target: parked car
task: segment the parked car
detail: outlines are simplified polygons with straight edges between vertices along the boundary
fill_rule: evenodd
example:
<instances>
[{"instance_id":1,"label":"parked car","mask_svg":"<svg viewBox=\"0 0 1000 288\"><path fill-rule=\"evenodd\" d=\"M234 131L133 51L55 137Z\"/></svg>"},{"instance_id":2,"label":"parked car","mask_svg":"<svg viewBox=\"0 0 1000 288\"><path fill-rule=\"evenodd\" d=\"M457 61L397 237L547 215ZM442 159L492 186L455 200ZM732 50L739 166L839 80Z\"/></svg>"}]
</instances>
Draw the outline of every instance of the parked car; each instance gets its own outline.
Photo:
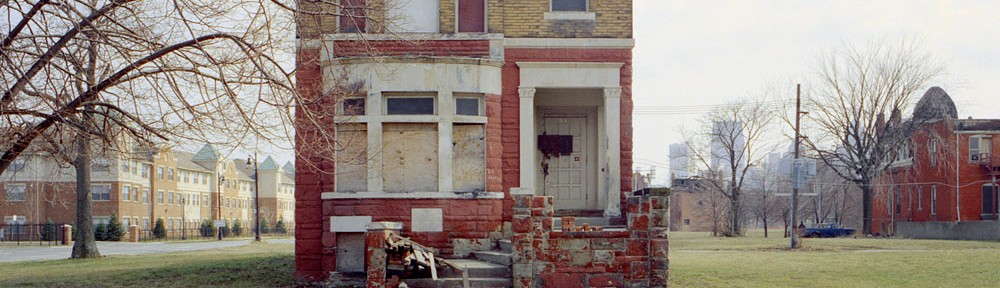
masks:
<instances>
[{"instance_id":1,"label":"parked car","mask_svg":"<svg viewBox=\"0 0 1000 288\"><path fill-rule=\"evenodd\" d=\"M815 238L826 238L848 236L853 235L857 230L849 228L844 228L835 223L828 223L826 224L820 224L815 227L811 228L806 228L802 233L802 237Z\"/></svg>"}]
</instances>

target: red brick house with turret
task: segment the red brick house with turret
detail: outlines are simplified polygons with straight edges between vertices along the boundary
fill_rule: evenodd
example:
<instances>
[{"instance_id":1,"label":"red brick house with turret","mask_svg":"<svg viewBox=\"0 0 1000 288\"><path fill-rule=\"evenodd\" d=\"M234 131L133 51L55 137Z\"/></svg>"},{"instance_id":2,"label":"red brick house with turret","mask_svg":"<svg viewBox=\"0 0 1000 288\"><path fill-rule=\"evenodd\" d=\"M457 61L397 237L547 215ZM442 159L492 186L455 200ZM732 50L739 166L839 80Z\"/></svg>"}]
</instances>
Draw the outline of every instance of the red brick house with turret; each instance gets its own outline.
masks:
<instances>
[{"instance_id":1,"label":"red brick house with turret","mask_svg":"<svg viewBox=\"0 0 1000 288\"><path fill-rule=\"evenodd\" d=\"M890 169L877 179L875 200L873 204L873 231L883 235L893 235L903 237L951 239L1000 239L997 212L997 178L1000 174L1000 158L991 151L1000 151L1000 141L993 140L1000 137L1000 119L958 119L957 110L950 96L940 87L931 87L916 105L912 118L913 128L908 144L897 150L897 159Z\"/></svg>"}]
</instances>

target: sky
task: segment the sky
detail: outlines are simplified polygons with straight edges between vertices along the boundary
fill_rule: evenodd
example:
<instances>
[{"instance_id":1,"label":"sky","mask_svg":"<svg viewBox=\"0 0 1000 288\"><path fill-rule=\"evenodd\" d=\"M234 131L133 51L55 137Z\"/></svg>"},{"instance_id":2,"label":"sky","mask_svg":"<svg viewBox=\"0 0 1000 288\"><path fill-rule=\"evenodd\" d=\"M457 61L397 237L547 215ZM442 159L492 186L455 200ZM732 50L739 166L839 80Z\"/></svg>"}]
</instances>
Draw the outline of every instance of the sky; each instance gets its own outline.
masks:
<instances>
[{"instance_id":1,"label":"sky","mask_svg":"<svg viewBox=\"0 0 1000 288\"><path fill-rule=\"evenodd\" d=\"M694 1L634 0L633 99L637 110L666 106L667 110L700 112L737 99L772 91L780 99L794 99L795 83L808 83L814 75L812 67L819 54L844 45L863 46L878 40L914 39L923 51L944 65L946 73L929 85L943 87L955 101L960 118L1000 118L1000 1L933 1L919 0L897 1ZM634 168L645 171L656 165L654 184L664 184L668 179L668 144L684 142L681 131L695 129L703 116L699 113L637 113L633 116ZM912 97L914 102L921 96L925 88Z\"/></svg>"}]
</instances>

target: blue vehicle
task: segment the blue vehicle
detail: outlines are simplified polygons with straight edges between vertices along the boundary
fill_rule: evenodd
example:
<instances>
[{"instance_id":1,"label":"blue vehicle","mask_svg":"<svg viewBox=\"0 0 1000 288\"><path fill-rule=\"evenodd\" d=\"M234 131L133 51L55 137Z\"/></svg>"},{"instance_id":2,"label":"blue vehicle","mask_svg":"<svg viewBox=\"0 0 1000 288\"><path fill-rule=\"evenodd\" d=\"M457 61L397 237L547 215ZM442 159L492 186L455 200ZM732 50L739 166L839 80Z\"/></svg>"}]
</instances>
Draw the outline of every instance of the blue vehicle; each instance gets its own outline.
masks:
<instances>
[{"instance_id":1,"label":"blue vehicle","mask_svg":"<svg viewBox=\"0 0 1000 288\"><path fill-rule=\"evenodd\" d=\"M853 235L857 230L849 228L844 228L835 223L828 223L826 224L820 224L815 227L811 228L806 228L802 233L802 237L813 238L827 238L849 236Z\"/></svg>"}]
</instances>

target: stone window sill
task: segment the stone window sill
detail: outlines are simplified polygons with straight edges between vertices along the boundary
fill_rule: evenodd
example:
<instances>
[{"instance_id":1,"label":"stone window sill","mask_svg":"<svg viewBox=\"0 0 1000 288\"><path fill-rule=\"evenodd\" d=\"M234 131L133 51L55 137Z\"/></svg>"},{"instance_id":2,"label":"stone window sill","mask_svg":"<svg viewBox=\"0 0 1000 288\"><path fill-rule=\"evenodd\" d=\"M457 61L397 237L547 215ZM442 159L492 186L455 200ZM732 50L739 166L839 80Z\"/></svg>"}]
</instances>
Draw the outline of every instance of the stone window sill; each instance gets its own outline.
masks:
<instances>
[{"instance_id":1,"label":"stone window sill","mask_svg":"<svg viewBox=\"0 0 1000 288\"><path fill-rule=\"evenodd\" d=\"M548 12L544 13L544 20L583 20L596 21L596 13L592 12L572 11L560 11L556 12Z\"/></svg>"}]
</instances>

